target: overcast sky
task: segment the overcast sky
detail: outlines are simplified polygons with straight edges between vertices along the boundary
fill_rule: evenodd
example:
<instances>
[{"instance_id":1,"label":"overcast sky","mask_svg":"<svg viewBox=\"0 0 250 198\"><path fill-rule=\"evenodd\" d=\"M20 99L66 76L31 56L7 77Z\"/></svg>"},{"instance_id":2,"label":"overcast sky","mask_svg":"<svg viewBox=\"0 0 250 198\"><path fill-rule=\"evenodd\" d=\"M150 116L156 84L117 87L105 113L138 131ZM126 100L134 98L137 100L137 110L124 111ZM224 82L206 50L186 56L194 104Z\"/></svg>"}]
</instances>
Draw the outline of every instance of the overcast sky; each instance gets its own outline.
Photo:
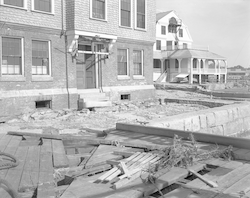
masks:
<instances>
[{"instance_id":1,"label":"overcast sky","mask_svg":"<svg viewBox=\"0 0 250 198\"><path fill-rule=\"evenodd\" d=\"M171 10L175 10L180 18L181 18L184 24L188 26L191 35L194 41L192 44L204 46L209 46L209 50L227 58L229 68L230 66L241 65L245 67L250 67L250 0L156 0L157 4L157 13Z\"/></svg>"}]
</instances>

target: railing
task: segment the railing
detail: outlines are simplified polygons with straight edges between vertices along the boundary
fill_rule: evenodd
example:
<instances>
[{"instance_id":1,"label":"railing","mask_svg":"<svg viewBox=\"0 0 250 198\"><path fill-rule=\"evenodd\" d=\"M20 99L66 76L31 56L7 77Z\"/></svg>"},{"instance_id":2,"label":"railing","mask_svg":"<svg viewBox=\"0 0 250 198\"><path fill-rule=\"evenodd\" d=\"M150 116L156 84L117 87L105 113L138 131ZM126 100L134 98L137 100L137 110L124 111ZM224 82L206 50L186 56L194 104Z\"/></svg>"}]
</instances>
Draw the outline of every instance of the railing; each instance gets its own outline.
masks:
<instances>
[{"instance_id":1,"label":"railing","mask_svg":"<svg viewBox=\"0 0 250 198\"><path fill-rule=\"evenodd\" d=\"M173 46L163 46L161 47L161 51L172 51L186 49L200 50L207 51L209 50L209 47L207 46L191 45L192 46L188 45L177 45Z\"/></svg>"}]
</instances>

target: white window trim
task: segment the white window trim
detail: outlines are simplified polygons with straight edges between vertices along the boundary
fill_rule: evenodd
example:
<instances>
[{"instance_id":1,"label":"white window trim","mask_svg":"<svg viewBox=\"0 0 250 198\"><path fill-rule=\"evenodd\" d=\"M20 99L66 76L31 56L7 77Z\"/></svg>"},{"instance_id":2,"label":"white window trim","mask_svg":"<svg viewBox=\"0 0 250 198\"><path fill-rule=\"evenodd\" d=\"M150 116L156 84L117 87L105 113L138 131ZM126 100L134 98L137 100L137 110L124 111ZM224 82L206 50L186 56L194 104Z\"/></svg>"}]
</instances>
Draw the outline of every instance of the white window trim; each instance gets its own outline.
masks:
<instances>
[{"instance_id":1,"label":"white window trim","mask_svg":"<svg viewBox=\"0 0 250 198\"><path fill-rule=\"evenodd\" d=\"M54 6L55 2L54 1L56 0L51 0L51 12L47 12L38 10L35 10L35 5L34 7L35 3L34 1L36 0L32 0L31 3L31 9L33 12L37 12L47 14L53 14L54 16L55 12L55 9L54 11L55 4Z\"/></svg>"},{"instance_id":2,"label":"white window trim","mask_svg":"<svg viewBox=\"0 0 250 198\"><path fill-rule=\"evenodd\" d=\"M90 18L96 20L104 21L108 21L107 14L107 8L108 0L105 0L105 19L101 19L93 17L92 14L92 1L94 0L90 0L89 6L90 4L90 10L89 8L90 12Z\"/></svg>"},{"instance_id":3,"label":"white window trim","mask_svg":"<svg viewBox=\"0 0 250 198\"><path fill-rule=\"evenodd\" d=\"M133 8L133 0L130 0L131 7L130 10L130 26L125 26L121 25L121 0L119 0L119 26L121 27L128 28L132 28L133 27L132 25L133 19L132 21L133 12L132 14Z\"/></svg>"},{"instance_id":4,"label":"white window trim","mask_svg":"<svg viewBox=\"0 0 250 198\"><path fill-rule=\"evenodd\" d=\"M135 15L135 29L138 30L147 31L147 0L145 0L145 28L141 28L137 27L137 0L135 0L135 9L134 13L135 11L134 17Z\"/></svg>"},{"instance_id":5,"label":"white window trim","mask_svg":"<svg viewBox=\"0 0 250 198\"><path fill-rule=\"evenodd\" d=\"M20 7L12 5L4 4L4 0L0 0L0 5L4 6L9 7L20 9L24 9L27 10L27 0L23 0L23 2L24 6L22 7Z\"/></svg>"},{"instance_id":6,"label":"white window trim","mask_svg":"<svg viewBox=\"0 0 250 198\"><path fill-rule=\"evenodd\" d=\"M127 56L127 75L119 75L118 73L118 79L129 79L130 78L129 75L129 53L128 49L120 48L117 49L120 50L126 50Z\"/></svg>"},{"instance_id":7,"label":"white window trim","mask_svg":"<svg viewBox=\"0 0 250 198\"><path fill-rule=\"evenodd\" d=\"M5 37L10 38L21 39L21 56L22 60L21 65L22 63L21 68L21 74L19 75L5 74L4 76L2 73L2 46L1 46L0 57L1 55L0 62L0 77L24 77L24 39L21 37L9 36L2 36L1 38L0 36L1 42L2 45L3 41L2 43L2 38Z\"/></svg>"},{"instance_id":8,"label":"white window trim","mask_svg":"<svg viewBox=\"0 0 250 198\"><path fill-rule=\"evenodd\" d=\"M49 54L49 74L47 75L33 75L32 73L32 69L31 72L32 78L44 78L51 77L52 75L51 70L52 72L51 66L52 68L52 63L51 56L52 58L51 53L51 41L49 40L33 39L32 39L31 43L33 41L39 41L48 42ZM31 61L31 67L33 66ZM32 54L31 57L32 59Z\"/></svg>"},{"instance_id":9,"label":"white window trim","mask_svg":"<svg viewBox=\"0 0 250 198\"><path fill-rule=\"evenodd\" d=\"M133 51L140 51L141 53L141 60L142 74L139 75L133 74L133 78L142 79L140 78L144 77L144 51L142 50L138 50L134 49Z\"/></svg>"}]
</instances>

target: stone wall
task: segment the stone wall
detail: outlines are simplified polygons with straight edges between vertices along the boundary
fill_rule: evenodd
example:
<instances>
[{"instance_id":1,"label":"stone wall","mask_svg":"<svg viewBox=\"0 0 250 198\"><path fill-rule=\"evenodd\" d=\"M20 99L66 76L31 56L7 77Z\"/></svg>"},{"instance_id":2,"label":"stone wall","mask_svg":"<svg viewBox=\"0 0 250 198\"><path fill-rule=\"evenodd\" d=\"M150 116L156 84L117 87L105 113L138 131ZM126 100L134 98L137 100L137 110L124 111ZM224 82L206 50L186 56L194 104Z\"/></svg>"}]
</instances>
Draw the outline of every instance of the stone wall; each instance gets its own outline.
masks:
<instances>
[{"instance_id":1,"label":"stone wall","mask_svg":"<svg viewBox=\"0 0 250 198\"><path fill-rule=\"evenodd\" d=\"M193 112L186 113L178 115L168 117L164 119L160 119L156 121L151 122L147 125L158 127L164 127L174 129L189 131L193 131L197 132L215 134L229 136L238 136L242 133L250 129L250 102L244 102L244 103L229 105Z\"/></svg>"}]
</instances>

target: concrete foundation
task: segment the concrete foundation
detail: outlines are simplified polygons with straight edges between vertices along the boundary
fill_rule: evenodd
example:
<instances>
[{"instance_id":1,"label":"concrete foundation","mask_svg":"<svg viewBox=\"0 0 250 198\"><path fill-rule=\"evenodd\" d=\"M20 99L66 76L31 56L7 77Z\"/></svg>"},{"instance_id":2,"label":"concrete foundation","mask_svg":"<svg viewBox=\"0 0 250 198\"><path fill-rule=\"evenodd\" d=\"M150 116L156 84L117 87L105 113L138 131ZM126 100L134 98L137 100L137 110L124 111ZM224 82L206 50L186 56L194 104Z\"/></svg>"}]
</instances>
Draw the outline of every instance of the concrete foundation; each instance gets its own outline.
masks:
<instances>
[{"instance_id":1,"label":"concrete foundation","mask_svg":"<svg viewBox=\"0 0 250 198\"><path fill-rule=\"evenodd\" d=\"M228 105L204 110L200 111L186 113L169 117L164 119L158 119L160 120L150 122L148 125L158 127L164 127L168 128L188 131L192 131L204 133L215 134L229 136L240 136L241 133L246 133L246 131L250 131L250 102L243 102L245 103Z\"/></svg>"}]
</instances>

